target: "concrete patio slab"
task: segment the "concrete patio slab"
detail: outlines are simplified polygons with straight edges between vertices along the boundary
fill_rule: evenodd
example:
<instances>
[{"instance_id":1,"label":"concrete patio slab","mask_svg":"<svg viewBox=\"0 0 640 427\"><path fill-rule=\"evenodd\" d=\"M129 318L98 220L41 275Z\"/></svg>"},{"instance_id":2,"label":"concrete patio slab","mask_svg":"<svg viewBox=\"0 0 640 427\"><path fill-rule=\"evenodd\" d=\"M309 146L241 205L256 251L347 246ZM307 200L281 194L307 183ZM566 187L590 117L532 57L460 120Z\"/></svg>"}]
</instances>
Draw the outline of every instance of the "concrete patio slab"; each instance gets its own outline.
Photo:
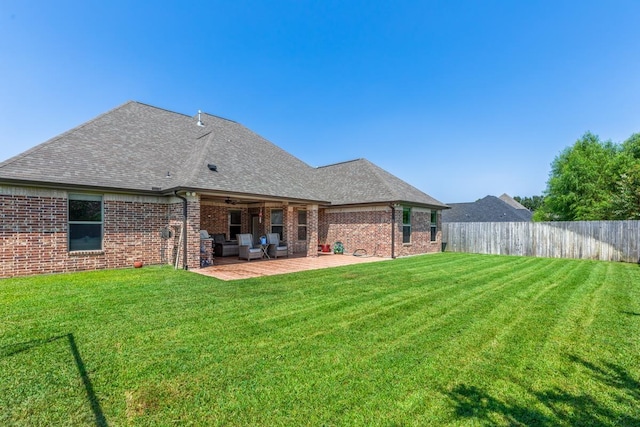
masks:
<instances>
[{"instance_id":1,"label":"concrete patio slab","mask_svg":"<svg viewBox=\"0 0 640 427\"><path fill-rule=\"evenodd\" d=\"M191 270L196 273L213 277L226 281L281 274L349 265L389 260L391 258L373 257L359 257L346 254L342 255L336 254L321 254L316 257L296 256L274 259L250 260L252 261L240 260L236 257L232 257L216 258L213 266Z\"/></svg>"}]
</instances>

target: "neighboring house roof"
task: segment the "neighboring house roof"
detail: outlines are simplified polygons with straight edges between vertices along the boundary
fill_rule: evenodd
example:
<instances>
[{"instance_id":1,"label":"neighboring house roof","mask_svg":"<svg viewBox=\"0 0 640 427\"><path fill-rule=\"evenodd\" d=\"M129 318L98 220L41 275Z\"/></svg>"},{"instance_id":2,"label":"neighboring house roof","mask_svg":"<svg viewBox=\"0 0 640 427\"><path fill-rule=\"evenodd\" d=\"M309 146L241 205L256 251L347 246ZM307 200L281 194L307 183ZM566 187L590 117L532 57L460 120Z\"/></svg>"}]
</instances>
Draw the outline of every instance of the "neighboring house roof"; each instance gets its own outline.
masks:
<instances>
[{"instance_id":1,"label":"neighboring house roof","mask_svg":"<svg viewBox=\"0 0 640 427\"><path fill-rule=\"evenodd\" d=\"M501 200L513 207L513 208L523 210L527 210L528 212L528 209L523 205L507 194L503 193L499 198Z\"/></svg>"},{"instance_id":2,"label":"neighboring house roof","mask_svg":"<svg viewBox=\"0 0 640 427\"><path fill-rule=\"evenodd\" d=\"M500 198L493 196L487 196L474 202L466 203L448 203L451 209L443 211L442 222L524 222L531 221L532 217L532 213L524 207L521 209L516 207Z\"/></svg>"},{"instance_id":3,"label":"neighboring house roof","mask_svg":"<svg viewBox=\"0 0 640 427\"><path fill-rule=\"evenodd\" d=\"M0 181L54 186L109 189L165 194L177 190L239 194L323 203L350 204L399 201L436 206L445 205L364 159L320 168L313 168L240 124L236 122L207 114L200 115L203 126L198 125L198 116L192 117L136 102L130 101L77 127L12 158L0 163ZM326 172L339 179L325 179ZM208 166L215 165L215 172Z\"/></svg>"}]
</instances>

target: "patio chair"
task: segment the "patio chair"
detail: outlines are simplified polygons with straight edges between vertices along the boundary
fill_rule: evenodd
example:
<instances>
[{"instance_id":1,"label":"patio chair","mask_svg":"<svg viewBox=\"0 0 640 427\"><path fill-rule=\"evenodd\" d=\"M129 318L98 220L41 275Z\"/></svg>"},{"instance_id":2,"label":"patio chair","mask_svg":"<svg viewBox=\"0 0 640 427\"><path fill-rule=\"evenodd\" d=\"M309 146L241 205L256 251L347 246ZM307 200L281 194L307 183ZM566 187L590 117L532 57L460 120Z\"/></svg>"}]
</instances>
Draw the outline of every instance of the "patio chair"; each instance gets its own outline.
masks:
<instances>
[{"instance_id":1,"label":"patio chair","mask_svg":"<svg viewBox=\"0 0 640 427\"><path fill-rule=\"evenodd\" d=\"M281 242L278 233L268 233L267 236L267 243L269 244L268 251L269 256L275 258L279 256L288 256L288 246L286 242Z\"/></svg>"},{"instance_id":2,"label":"patio chair","mask_svg":"<svg viewBox=\"0 0 640 427\"><path fill-rule=\"evenodd\" d=\"M254 247L253 243L253 239L251 234L238 234L239 252L239 258L249 260L262 258L262 250L258 247L259 248Z\"/></svg>"}]
</instances>

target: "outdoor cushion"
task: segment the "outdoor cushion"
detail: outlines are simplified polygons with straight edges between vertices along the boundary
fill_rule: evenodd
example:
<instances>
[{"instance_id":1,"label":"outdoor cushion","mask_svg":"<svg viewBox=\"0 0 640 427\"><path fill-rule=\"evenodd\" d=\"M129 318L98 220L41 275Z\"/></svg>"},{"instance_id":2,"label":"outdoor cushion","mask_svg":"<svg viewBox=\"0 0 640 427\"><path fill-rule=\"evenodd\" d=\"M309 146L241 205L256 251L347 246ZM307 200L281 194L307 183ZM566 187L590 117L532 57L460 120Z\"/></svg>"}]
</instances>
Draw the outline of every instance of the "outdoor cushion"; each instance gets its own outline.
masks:
<instances>
[{"instance_id":1,"label":"outdoor cushion","mask_svg":"<svg viewBox=\"0 0 640 427\"><path fill-rule=\"evenodd\" d=\"M288 256L288 245L284 242L280 241L278 233L268 233L267 236L267 241L269 245L268 250L268 256L276 258L279 256Z\"/></svg>"},{"instance_id":2,"label":"outdoor cushion","mask_svg":"<svg viewBox=\"0 0 640 427\"><path fill-rule=\"evenodd\" d=\"M239 258L248 259L246 260L257 259L262 258L262 250L259 248L255 248L253 244L253 239L251 234L238 234L239 250Z\"/></svg>"},{"instance_id":3,"label":"outdoor cushion","mask_svg":"<svg viewBox=\"0 0 640 427\"><path fill-rule=\"evenodd\" d=\"M214 244L214 248L215 256L219 257L232 256L237 256L239 253L239 248L238 241L226 240L225 237L225 233L213 234Z\"/></svg>"}]
</instances>

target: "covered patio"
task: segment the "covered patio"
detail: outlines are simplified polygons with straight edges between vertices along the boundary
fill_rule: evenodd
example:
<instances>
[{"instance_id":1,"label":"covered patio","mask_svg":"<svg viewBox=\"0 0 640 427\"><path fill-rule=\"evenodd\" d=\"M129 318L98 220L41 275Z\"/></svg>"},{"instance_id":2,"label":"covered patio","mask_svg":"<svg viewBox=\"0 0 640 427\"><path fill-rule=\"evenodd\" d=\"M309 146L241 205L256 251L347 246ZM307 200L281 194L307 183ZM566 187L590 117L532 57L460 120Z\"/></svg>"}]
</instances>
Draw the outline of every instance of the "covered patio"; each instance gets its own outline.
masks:
<instances>
[{"instance_id":1,"label":"covered patio","mask_svg":"<svg viewBox=\"0 0 640 427\"><path fill-rule=\"evenodd\" d=\"M217 278L226 281L281 274L350 265L389 260L391 258L373 257L361 257L345 254L322 254L315 257L308 257L304 255L294 255L284 258L246 261L233 257L216 258L213 266L190 270L196 273Z\"/></svg>"}]
</instances>

